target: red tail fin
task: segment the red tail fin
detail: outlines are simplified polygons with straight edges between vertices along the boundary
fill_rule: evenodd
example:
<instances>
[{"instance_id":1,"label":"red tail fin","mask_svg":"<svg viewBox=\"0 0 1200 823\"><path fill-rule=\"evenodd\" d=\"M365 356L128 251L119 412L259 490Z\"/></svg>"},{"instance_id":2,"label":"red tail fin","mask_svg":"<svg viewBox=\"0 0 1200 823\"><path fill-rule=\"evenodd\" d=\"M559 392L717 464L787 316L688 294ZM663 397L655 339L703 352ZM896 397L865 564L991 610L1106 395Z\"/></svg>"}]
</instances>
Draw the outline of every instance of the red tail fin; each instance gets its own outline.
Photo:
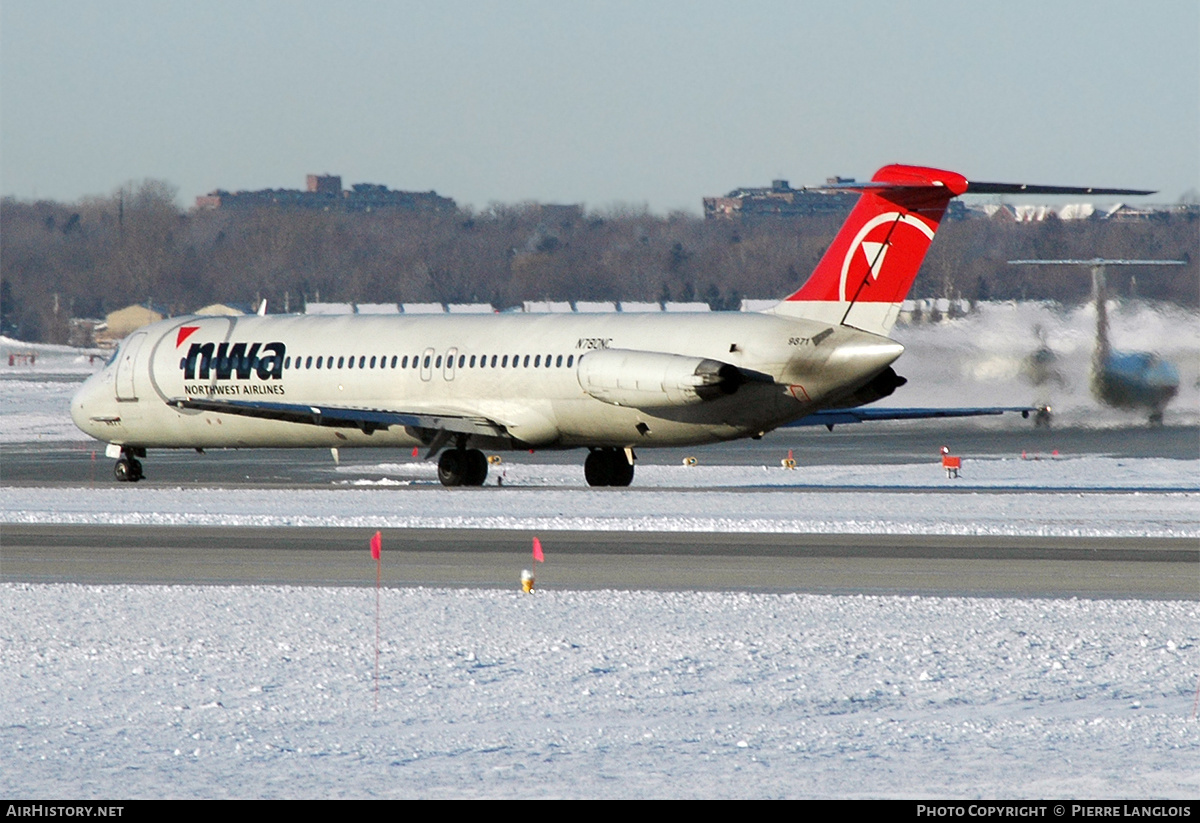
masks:
<instances>
[{"instance_id":1,"label":"red tail fin","mask_svg":"<svg viewBox=\"0 0 1200 823\"><path fill-rule=\"evenodd\" d=\"M870 183L847 187L860 190L863 194L807 282L774 309L775 313L808 317L848 325L887 335L914 280L949 201L967 190L967 180L957 173L922 167L891 165L878 170Z\"/></svg>"}]
</instances>

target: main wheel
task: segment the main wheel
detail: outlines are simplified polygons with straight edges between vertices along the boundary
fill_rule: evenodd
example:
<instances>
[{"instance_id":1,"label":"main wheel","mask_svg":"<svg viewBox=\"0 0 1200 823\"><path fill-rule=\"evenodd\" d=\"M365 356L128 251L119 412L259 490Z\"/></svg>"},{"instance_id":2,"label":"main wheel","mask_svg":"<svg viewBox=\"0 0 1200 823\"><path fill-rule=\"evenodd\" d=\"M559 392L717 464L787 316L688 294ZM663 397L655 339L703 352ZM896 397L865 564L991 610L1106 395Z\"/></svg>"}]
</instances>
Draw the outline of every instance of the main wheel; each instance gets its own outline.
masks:
<instances>
[{"instance_id":1,"label":"main wheel","mask_svg":"<svg viewBox=\"0 0 1200 823\"><path fill-rule=\"evenodd\" d=\"M585 479L589 486L598 487L611 485L613 476L613 463L610 457L610 451L603 449L595 449L590 451L585 461L584 467Z\"/></svg>"},{"instance_id":2,"label":"main wheel","mask_svg":"<svg viewBox=\"0 0 1200 823\"><path fill-rule=\"evenodd\" d=\"M630 463L623 452L619 450L613 450L611 453L612 469L612 477L610 483L611 486L620 487L628 487L632 482L634 475L634 464Z\"/></svg>"},{"instance_id":3,"label":"main wheel","mask_svg":"<svg viewBox=\"0 0 1200 823\"><path fill-rule=\"evenodd\" d=\"M622 450L611 448L598 448L591 451L585 461L585 479L590 486L608 486L625 487L631 484L634 474L634 466L628 460Z\"/></svg>"},{"instance_id":4,"label":"main wheel","mask_svg":"<svg viewBox=\"0 0 1200 823\"><path fill-rule=\"evenodd\" d=\"M442 485L449 487L463 485L467 471L467 463L464 457L465 452L458 449L451 449L441 452L438 463L438 478Z\"/></svg>"},{"instance_id":5,"label":"main wheel","mask_svg":"<svg viewBox=\"0 0 1200 823\"><path fill-rule=\"evenodd\" d=\"M478 449L471 449L464 452L466 469L463 484L470 486L482 486L486 480L489 466L486 455Z\"/></svg>"}]
</instances>

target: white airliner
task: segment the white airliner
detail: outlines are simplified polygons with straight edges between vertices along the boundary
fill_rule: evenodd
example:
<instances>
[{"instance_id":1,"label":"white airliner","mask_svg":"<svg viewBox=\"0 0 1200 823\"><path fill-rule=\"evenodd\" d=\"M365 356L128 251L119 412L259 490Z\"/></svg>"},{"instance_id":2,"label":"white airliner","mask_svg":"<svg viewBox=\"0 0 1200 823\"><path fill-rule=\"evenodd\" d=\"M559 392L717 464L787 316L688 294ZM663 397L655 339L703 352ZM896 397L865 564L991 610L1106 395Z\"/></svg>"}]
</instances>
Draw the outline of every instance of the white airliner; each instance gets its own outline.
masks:
<instances>
[{"instance_id":1,"label":"white airliner","mask_svg":"<svg viewBox=\"0 0 1200 823\"><path fill-rule=\"evenodd\" d=\"M760 436L780 426L809 423L829 425L872 419L999 413L1001 409L867 410L858 407L891 394L904 381L891 367L904 348L887 337L950 200L964 193L1088 194L1148 194L1142 191L967 182L959 173L895 164L879 170L870 182L837 185L862 195L806 284L763 313L380 316L175 317L139 330L126 338L104 369L89 379L71 401L72 418L85 433L110 444L117 480L134 481L144 476L140 459L150 448L190 448L420 446L438 457L438 477L444 485L483 485L489 468L484 450L586 448L585 479L592 486L626 486L633 480L635 449L708 443Z\"/></svg>"}]
</instances>

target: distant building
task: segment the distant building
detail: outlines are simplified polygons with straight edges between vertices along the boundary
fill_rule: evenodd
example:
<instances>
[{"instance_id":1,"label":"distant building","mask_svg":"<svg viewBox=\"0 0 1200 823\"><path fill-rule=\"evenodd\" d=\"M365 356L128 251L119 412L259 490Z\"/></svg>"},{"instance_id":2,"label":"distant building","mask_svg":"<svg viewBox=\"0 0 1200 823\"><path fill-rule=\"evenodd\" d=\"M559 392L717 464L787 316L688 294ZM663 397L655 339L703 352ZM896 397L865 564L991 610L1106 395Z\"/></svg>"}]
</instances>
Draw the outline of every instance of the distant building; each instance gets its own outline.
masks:
<instances>
[{"instance_id":1,"label":"distant building","mask_svg":"<svg viewBox=\"0 0 1200 823\"><path fill-rule=\"evenodd\" d=\"M703 197L704 215L706 219L740 219L762 217L808 217L820 215L845 216L859 197L857 192L828 191L817 189L792 189L787 180L778 179L773 181L770 187L736 189L723 197ZM853 179L836 177L829 179L830 183L853 183Z\"/></svg>"},{"instance_id":2,"label":"distant building","mask_svg":"<svg viewBox=\"0 0 1200 823\"><path fill-rule=\"evenodd\" d=\"M972 206L967 210L970 217L982 217L1019 223L1030 223L1043 222L1048 219L1056 219L1064 221L1097 220L1145 220L1168 215L1171 210L1155 206L1136 207L1118 203L1105 208L1089 203L1072 203L1060 205L995 203Z\"/></svg>"},{"instance_id":3,"label":"distant building","mask_svg":"<svg viewBox=\"0 0 1200 823\"><path fill-rule=\"evenodd\" d=\"M68 330L68 345L77 348L91 348L97 345L96 337L107 329L104 321L96 318L70 318Z\"/></svg>"},{"instance_id":4,"label":"distant building","mask_svg":"<svg viewBox=\"0 0 1200 823\"><path fill-rule=\"evenodd\" d=\"M818 187L793 189L785 179L775 179L769 187L735 189L723 197L704 197L704 218L736 220L763 218L799 218L821 216L846 217L858 199L860 192L823 189ZM947 208L946 219L965 219L968 213L960 201L953 200ZM826 180L830 186L856 183L854 178L833 177Z\"/></svg>"},{"instance_id":5,"label":"distant building","mask_svg":"<svg viewBox=\"0 0 1200 823\"><path fill-rule=\"evenodd\" d=\"M312 315L349 315L355 313L353 303L310 302L305 303L305 314Z\"/></svg>"},{"instance_id":6,"label":"distant building","mask_svg":"<svg viewBox=\"0 0 1200 823\"><path fill-rule=\"evenodd\" d=\"M357 313L361 315L395 315L401 313L398 304L394 303L356 303Z\"/></svg>"},{"instance_id":7,"label":"distant building","mask_svg":"<svg viewBox=\"0 0 1200 823\"><path fill-rule=\"evenodd\" d=\"M306 179L306 190L274 189L230 192L219 189L196 198L196 208L201 210L266 208L332 211L358 213L382 211L409 211L451 213L457 210L455 200L438 195L435 191L423 192L394 191L381 184L363 183L354 184L349 190L343 190L341 176L309 174Z\"/></svg>"},{"instance_id":8,"label":"distant building","mask_svg":"<svg viewBox=\"0 0 1200 823\"><path fill-rule=\"evenodd\" d=\"M213 316L239 316L247 314L244 311L226 304L214 303L195 310L194 314L198 315Z\"/></svg>"},{"instance_id":9,"label":"distant building","mask_svg":"<svg viewBox=\"0 0 1200 823\"><path fill-rule=\"evenodd\" d=\"M94 337L96 345L102 348L112 348L132 332L140 328L163 319L164 314L146 305L132 305L107 314L104 327L95 326Z\"/></svg>"},{"instance_id":10,"label":"distant building","mask_svg":"<svg viewBox=\"0 0 1200 823\"><path fill-rule=\"evenodd\" d=\"M573 311L571 303L567 301L524 301L522 305L522 311L529 313L569 313Z\"/></svg>"},{"instance_id":11,"label":"distant building","mask_svg":"<svg viewBox=\"0 0 1200 823\"><path fill-rule=\"evenodd\" d=\"M336 175L321 175L309 174L306 179L306 190L311 193L316 193L336 197L341 195L342 191L341 177Z\"/></svg>"}]
</instances>

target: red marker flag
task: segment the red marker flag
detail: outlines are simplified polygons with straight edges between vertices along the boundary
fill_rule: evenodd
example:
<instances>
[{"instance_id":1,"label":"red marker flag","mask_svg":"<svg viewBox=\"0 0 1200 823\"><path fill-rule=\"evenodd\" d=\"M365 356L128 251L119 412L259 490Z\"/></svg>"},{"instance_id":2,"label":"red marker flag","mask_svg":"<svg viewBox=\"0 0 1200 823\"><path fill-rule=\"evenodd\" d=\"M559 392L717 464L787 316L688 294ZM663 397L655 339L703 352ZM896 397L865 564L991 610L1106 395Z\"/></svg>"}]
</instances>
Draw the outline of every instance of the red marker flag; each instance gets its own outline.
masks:
<instances>
[{"instance_id":1,"label":"red marker flag","mask_svg":"<svg viewBox=\"0 0 1200 823\"><path fill-rule=\"evenodd\" d=\"M544 562L544 556L540 540L538 537L534 537L532 545L533 559L536 562Z\"/></svg>"},{"instance_id":2,"label":"red marker flag","mask_svg":"<svg viewBox=\"0 0 1200 823\"><path fill-rule=\"evenodd\" d=\"M375 708L378 709L378 686L379 664L380 616L381 561L381 547L382 543L381 532L377 531L370 541L371 557L377 561L376 608L376 632L375 655Z\"/></svg>"}]
</instances>

